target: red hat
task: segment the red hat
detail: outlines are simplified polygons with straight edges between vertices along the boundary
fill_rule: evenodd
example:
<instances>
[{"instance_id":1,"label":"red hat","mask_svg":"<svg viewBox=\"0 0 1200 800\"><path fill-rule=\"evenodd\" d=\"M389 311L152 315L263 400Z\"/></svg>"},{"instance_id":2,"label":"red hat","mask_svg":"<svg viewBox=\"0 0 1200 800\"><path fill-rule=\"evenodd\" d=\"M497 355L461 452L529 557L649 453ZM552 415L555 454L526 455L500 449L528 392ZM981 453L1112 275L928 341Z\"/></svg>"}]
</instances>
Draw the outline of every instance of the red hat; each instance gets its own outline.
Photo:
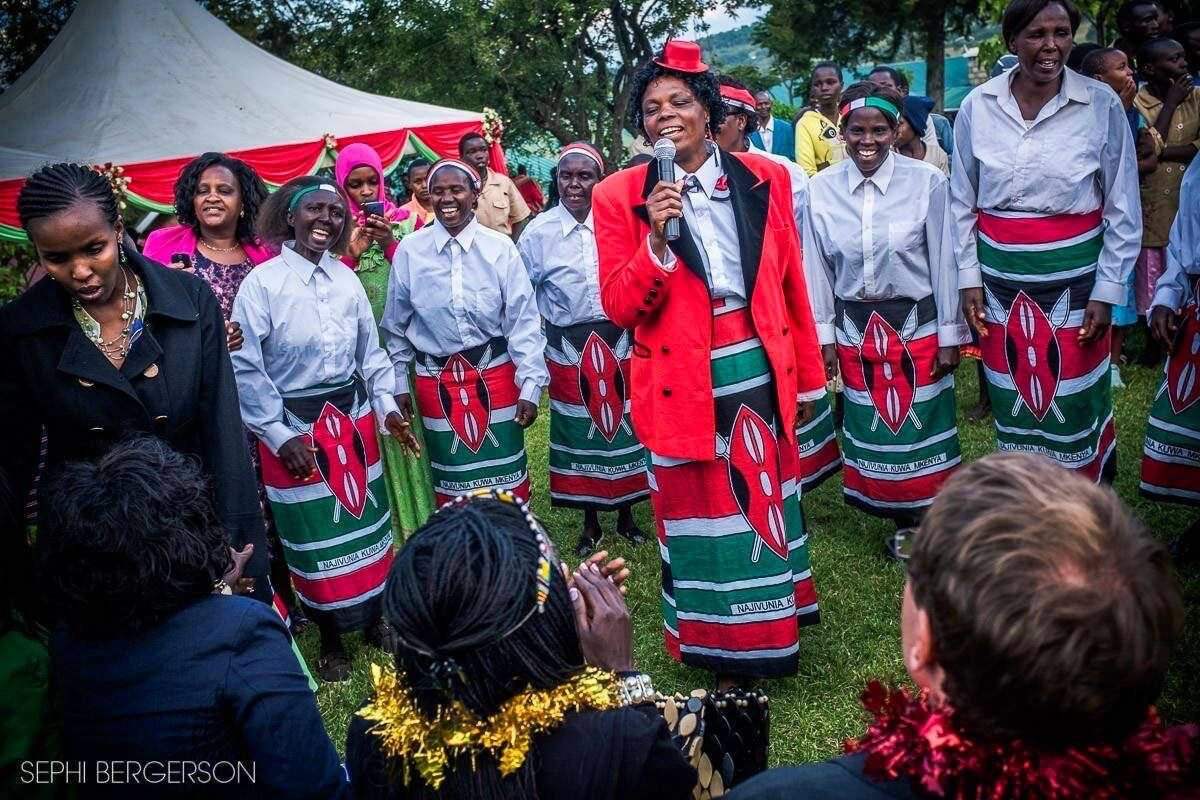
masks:
<instances>
[{"instance_id":1,"label":"red hat","mask_svg":"<svg viewBox=\"0 0 1200 800\"><path fill-rule=\"evenodd\" d=\"M697 74L709 71L709 66L702 61L702 52L699 44L692 41L675 39L668 40L664 46L661 58L654 59L654 63L665 68L678 72Z\"/></svg>"},{"instance_id":2,"label":"red hat","mask_svg":"<svg viewBox=\"0 0 1200 800\"><path fill-rule=\"evenodd\" d=\"M751 113L755 113L756 107L754 96L748 90L727 85L720 85L720 94L725 104L737 111Z\"/></svg>"}]
</instances>

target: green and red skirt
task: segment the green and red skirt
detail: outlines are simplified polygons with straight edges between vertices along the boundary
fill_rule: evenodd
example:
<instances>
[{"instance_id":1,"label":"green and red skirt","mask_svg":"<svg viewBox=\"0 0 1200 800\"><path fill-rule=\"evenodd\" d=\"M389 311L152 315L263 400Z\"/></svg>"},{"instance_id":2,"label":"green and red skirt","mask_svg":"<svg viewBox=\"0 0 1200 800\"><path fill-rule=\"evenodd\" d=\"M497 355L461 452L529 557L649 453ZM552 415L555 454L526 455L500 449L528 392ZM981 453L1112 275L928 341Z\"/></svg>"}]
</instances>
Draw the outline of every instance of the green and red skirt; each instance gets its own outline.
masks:
<instances>
[{"instance_id":1,"label":"green and red skirt","mask_svg":"<svg viewBox=\"0 0 1200 800\"><path fill-rule=\"evenodd\" d=\"M782 430L767 353L756 335L748 308L743 301L714 301L711 363L718 441L715 461L691 461L651 453L650 487L662 563L662 602L667 650L677 661L716 672L758 677L794 676L798 666L799 626L819 622L818 602L812 578L797 481L797 451Z\"/></svg>"},{"instance_id":2,"label":"green and red skirt","mask_svg":"<svg viewBox=\"0 0 1200 800\"><path fill-rule=\"evenodd\" d=\"M634 433L629 417L629 371L632 334L609 321L596 321L561 328L546 322L546 355L550 376L549 485L552 505L601 511L613 510L648 498L649 492L646 476L646 451Z\"/></svg>"},{"instance_id":3,"label":"green and red skirt","mask_svg":"<svg viewBox=\"0 0 1200 800\"><path fill-rule=\"evenodd\" d=\"M1145 497L1200 507L1200 306L1200 279L1194 279L1191 288L1191 296L1182 309L1174 348L1165 366L1163 380L1152 404L1145 437L1141 473L1140 491Z\"/></svg>"},{"instance_id":4,"label":"green and red skirt","mask_svg":"<svg viewBox=\"0 0 1200 800\"><path fill-rule=\"evenodd\" d=\"M316 621L329 622L342 631L363 628L379 617L379 601L393 557L391 520L374 415L362 382L355 380L339 386L321 386L284 396L286 423L316 448L317 472L305 480L296 480L277 455L261 441L259 445L263 480L296 594Z\"/></svg>"},{"instance_id":5,"label":"green and red skirt","mask_svg":"<svg viewBox=\"0 0 1200 800\"><path fill-rule=\"evenodd\" d=\"M482 345L445 357L421 355L415 361L415 400L424 425L436 500L439 504L476 491L493 489L511 492L524 500L529 498L529 480L523 430L515 421L519 396L514 365L508 353L505 340L498 337Z\"/></svg>"},{"instance_id":6,"label":"green and red skirt","mask_svg":"<svg viewBox=\"0 0 1200 800\"><path fill-rule=\"evenodd\" d=\"M802 495L815 489L831 476L835 475L842 465L842 459L838 444L829 392L816 399L813 418L796 432L798 455L798 478Z\"/></svg>"},{"instance_id":7,"label":"green and red skirt","mask_svg":"<svg viewBox=\"0 0 1200 800\"><path fill-rule=\"evenodd\" d=\"M937 310L932 296L921 300L899 299L876 302L838 301L835 321L840 371L844 382L845 413L843 418L844 494L848 503L878 516L911 520L931 504L939 489L961 462L953 375L934 380L930 377L939 352Z\"/></svg>"},{"instance_id":8,"label":"green and red skirt","mask_svg":"<svg viewBox=\"0 0 1200 800\"><path fill-rule=\"evenodd\" d=\"M1038 452L1094 480L1111 480L1115 472L1115 428L1113 423L1110 362L1110 333L1090 344L1080 345L1078 335L1095 281L1097 263L1102 249L1104 226L1100 209L1088 213L1040 216L981 212L978 218L977 250L983 278L988 336L980 342L1000 450Z\"/></svg>"}]
</instances>

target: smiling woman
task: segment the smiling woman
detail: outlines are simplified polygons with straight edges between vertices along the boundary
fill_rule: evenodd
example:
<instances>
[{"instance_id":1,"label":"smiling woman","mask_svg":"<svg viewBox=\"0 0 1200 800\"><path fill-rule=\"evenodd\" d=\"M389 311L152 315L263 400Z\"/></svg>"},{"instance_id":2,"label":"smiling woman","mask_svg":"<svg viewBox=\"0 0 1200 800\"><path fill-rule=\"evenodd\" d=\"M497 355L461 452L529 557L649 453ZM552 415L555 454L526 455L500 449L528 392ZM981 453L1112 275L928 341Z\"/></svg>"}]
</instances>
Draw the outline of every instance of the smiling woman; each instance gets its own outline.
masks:
<instances>
[{"instance_id":1,"label":"smiling woman","mask_svg":"<svg viewBox=\"0 0 1200 800\"><path fill-rule=\"evenodd\" d=\"M1000 449L1037 451L1095 480L1113 480L1115 470L1110 361L1111 305L1125 303L1127 279L1141 247L1137 165L1133 140L1120 99L1109 87L1064 68L1081 15L1069 0L1014 0L1004 14L1003 35L1019 66L977 87L965 100L956 119L954 158L951 182L960 286L965 317L978 331ZM1012 358L1009 353L1026 353L1028 358Z\"/></svg>"},{"instance_id":2,"label":"smiling woman","mask_svg":"<svg viewBox=\"0 0 1200 800\"><path fill-rule=\"evenodd\" d=\"M348 680L350 664L338 633L368 627L368 641L387 647L391 632L381 617L378 597L392 557L391 512L381 466L376 427L409 448L420 449L391 396L396 378L380 346L371 306L358 278L329 252L343 250L349 237L346 197L340 187L309 176L289 181L266 201L257 220L261 238L283 248L279 256L250 271L234 301L233 317L243 328L246 344L232 355L243 421L257 437L266 492L297 594L321 632L320 678L327 681Z\"/></svg>"},{"instance_id":3,"label":"smiling woman","mask_svg":"<svg viewBox=\"0 0 1200 800\"><path fill-rule=\"evenodd\" d=\"M634 77L631 122L653 143L665 137L675 145L674 181L662 180L656 162L623 170L601 182L593 192L602 307L614 324L635 331L631 370L632 419L638 436L650 452L650 486L663 562L662 606L667 650L675 659L718 673L722 689L739 678L794 675L798 665L799 625L816 623L818 612L797 488L798 450L794 430L812 417L812 401L825 395L825 382L804 280L789 175L782 166L759 154L722 152L708 137L717 133L726 114L717 83L694 42L672 41ZM680 237L668 241L665 223L679 220Z\"/></svg>"}]
</instances>

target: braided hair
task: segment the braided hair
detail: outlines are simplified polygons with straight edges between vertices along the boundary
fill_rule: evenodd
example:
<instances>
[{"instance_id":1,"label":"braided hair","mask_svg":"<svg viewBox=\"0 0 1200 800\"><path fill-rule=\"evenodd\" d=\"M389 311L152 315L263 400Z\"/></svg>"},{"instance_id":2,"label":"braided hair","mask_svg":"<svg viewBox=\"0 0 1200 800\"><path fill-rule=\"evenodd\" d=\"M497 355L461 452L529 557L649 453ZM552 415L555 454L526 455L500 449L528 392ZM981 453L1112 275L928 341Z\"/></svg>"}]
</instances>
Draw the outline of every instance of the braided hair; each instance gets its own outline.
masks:
<instances>
[{"instance_id":1,"label":"braided hair","mask_svg":"<svg viewBox=\"0 0 1200 800\"><path fill-rule=\"evenodd\" d=\"M51 216L67 209L78 203L92 203L98 207L104 219L116 229L120 220L117 198L108 179L89 167L71 163L56 163L44 166L29 176L20 190L17 201L17 209L21 226L28 235L30 223L34 220Z\"/></svg>"},{"instance_id":2,"label":"braided hair","mask_svg":"<svg viewBox=\"0 0 1200 800\"><path fill-rule=\"evenodd\" d=\"M584 667L567 586L558 568L552 569L549 593L543 612L530 614L537 600L538 539L520 507L494 500L478 499L440 509L397 553L382 598L383 612L402 641L396 655L397 669L406 675L413 698L423 713L432 716L438 708L457 701L481 718L495 714L503 703L528 688L548 690L561 684ZM496 762L488 753L477 753L474 762L466 755L447 766L445 782L437 793L418 780L408 787L392 786L393 796L420 798L537 798L532 757L515 773L502 779Z\"/></svg>"},{"instance_id":3,"label":"braided hair","mask_svg":"<svg viewBox=\"0 0 1200 800\"><path fill-rule=\"evenodd\" d=\"M642 98L652 82L661 77L667 76L677 78L685 83L709 114L708 127L710 133L715 136L725 118L727 111L721 98L717 79L711 70L701 73L688 73L680 72L662 66L652 59L643 64L635 73L632 79L628 112L631 125L636 133L640 133L648 139L644 125L644 115L642 109ZM663 54L659 52L655 57L661 59Z\"/></svg>"},{"instance_id":4,"label":"braided hair","mask_svg":"<svg viewBox=\"0 0 1200 800\"><path fill-rule=\"evenodd\" d=\"M188 163L181 172L174 186L174 203L179 223L190 226L197 237L201 234L199 221L195 213L195 197L201 175L209 168L218 166L227 168L233 175L238 185L244 214L237 219L236 238L243 243L255 242L254 223L260 207L268 195L267 187L255 170L243 161L219 152L207 152Z\"/></svg>"}]
</instances>

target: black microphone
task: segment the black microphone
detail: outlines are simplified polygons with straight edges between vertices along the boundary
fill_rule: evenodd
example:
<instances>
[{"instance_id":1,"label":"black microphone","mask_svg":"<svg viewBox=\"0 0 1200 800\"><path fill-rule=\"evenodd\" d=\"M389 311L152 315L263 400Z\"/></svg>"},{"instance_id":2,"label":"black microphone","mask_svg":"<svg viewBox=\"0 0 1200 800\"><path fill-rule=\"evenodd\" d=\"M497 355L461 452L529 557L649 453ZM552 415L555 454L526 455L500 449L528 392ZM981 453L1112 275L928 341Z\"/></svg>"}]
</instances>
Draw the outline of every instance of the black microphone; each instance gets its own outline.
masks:
<instances>
[{"instance_id":1,"label":"black microphone","mask_svg":"<svg viewBox=\"0 0 1200 800\"><path fill-rule=\"evenodd\" d=\"M676 146L673 141L665 137L660 139L654 144L653 155L657 163L659 179L666 182L675 182L675 166ZM666 221L664 230L665 238L669 241L674 241L680 238L680 223L678 217L672 217Z\"/></svg>"}]
</instances>

